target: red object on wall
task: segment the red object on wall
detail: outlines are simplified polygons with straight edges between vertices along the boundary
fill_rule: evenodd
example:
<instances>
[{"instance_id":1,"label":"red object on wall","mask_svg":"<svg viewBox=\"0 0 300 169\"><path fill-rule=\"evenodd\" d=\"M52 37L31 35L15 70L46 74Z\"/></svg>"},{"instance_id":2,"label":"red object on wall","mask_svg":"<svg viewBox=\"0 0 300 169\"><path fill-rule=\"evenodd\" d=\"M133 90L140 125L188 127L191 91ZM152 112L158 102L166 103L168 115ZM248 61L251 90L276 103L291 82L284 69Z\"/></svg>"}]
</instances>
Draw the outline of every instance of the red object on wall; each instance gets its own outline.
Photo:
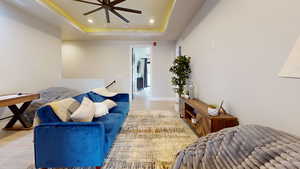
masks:
<instances>
[{"instance_id":1,"label":"red object on wall","mask_svg":"<svg viewBox=\"0 0 300 169\"><path fill-rule=\"evenodd\" d=\"M157 46L157 42L153 42L153 46Z\"/></svg>"}]
</instances>

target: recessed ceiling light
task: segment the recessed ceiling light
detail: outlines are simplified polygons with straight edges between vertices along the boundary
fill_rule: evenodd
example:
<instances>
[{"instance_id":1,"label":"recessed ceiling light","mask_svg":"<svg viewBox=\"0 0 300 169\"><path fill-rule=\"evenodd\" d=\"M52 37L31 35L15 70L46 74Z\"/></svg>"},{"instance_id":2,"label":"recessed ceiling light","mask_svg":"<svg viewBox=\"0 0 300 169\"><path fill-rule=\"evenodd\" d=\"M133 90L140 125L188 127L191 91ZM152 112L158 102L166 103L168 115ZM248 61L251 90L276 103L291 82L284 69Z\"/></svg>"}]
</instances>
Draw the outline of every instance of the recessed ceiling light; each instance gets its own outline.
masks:
<instances>
[{"instance_id":1,"label":"recessed ceiling light","mask_svg":"<svg viewBox=\"0 0 300 169\"><path fill-rule=\"evenodd\" d=\"M90 23L91 23L95 22L91 19L86 20Z\"/></svg>"},{"instance_id":2,"label":"recessed ceiling light","mask_svg":"<svg viewBox=\"0 0 300 169\"><path fill-rule=\"evenodd\" d=\"M149 22L150 24L154 24L155 22L155 20L154 19L150 19Z\"/></svg>"}]
</instances>

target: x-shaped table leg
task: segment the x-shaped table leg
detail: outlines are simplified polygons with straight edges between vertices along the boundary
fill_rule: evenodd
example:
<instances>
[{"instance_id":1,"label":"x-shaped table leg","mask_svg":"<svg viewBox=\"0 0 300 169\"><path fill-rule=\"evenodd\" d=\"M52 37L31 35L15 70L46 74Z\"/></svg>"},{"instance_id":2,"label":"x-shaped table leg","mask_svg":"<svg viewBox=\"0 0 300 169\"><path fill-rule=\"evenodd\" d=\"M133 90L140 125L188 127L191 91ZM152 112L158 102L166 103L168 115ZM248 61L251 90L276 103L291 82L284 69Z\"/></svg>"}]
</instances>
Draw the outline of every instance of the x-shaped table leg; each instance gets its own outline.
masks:
<instances>
[{"instance_id":1,"label":"x-shaped table leg","mask_svg":"<svg viewBox=\"0 0 300 169\"><path fill-rule=\"evenodd\" d=\"M9 106L9 108L12 112L14 115L13 117L5 127L6 128L12 128L17 121L18 120L20 121L23 126L23 127L27 128L31 127L30 123L29 123L23 115L23 114L27 108L28 108L31 103L31 101L27 102L26 102L21 106L20 110L16 105Z\"/></svg>"}]
</instances>

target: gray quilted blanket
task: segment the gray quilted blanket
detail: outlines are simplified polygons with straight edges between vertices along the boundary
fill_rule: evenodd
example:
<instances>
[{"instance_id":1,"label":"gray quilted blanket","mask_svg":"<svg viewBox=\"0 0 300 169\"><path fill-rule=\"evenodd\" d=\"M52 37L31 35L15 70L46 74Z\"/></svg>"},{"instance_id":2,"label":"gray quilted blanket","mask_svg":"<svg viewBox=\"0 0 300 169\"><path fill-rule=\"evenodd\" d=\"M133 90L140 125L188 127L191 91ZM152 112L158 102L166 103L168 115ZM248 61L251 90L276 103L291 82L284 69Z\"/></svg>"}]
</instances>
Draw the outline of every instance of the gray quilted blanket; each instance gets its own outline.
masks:
<instances>
[{"instance_id":1,"label":"gray quilted blanket","mask_svg":"<svg viewBox=\"0 0 300 169\"><path fill-rule=\"evenodd\" d=\"M211 134L205 137L202 137L196 142L185 149L178 153L176 161L172 169L296 169L300 168L300 138L271 128L254 125L246 125L244 126L240 126L223 130L219 132Z\"/></svg>"},{"instance_id":2,"label":"gray quilted blanket","mask_svg":"<svg viewBox=\"0 0 300 169\"><path fill-rule=\"evenodd\" d=\"M66 98L75 96L79 94L79 92L74 90L62 87L52 87L47 89L39 91L38 93L40 93L40 99L33 101L31 105L27 108L24 114L24 115L32 124L34 119L36 110L37 110L42 106L46 104L55 100L60 100Z\"/></svg>"}]
</instances>

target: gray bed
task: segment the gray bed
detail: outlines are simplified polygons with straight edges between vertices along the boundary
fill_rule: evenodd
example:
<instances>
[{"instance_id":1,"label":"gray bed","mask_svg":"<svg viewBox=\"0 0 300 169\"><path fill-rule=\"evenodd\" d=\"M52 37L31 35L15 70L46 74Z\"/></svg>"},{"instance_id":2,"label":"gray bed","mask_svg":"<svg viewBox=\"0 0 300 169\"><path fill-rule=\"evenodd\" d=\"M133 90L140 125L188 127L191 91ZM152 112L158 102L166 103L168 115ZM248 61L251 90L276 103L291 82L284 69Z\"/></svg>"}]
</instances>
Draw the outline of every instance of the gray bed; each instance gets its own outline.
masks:
<instances>
[{"instance_id":1,"label":"gray bed","mask_svg":"<svg viewBox=\"0 0 300 169\"><path fill-rule=\"evenodd\" d=\"M172 169L295 169L300 168L300 138L271 128L255 125L245 125L227 129L209 135L201 138L195 143L178 153L176 161Z\"/></svg>"},{"instance_id":2,"label":"gray bed","mask_svg":"<svg viewBox=\"0 0 300 169\"><path fill-rule=\"evenodd\" d=\"M60 100L66 98L75 96L79 94L79 92L78 91L62 87L52 87L47 89L39 91L38 93L40 93L40 99L33 101L32 103L25 112L24 115L32 125L34 119L36 110L42 106L48 103L56 100Z\"/></svg>"}]
</instances>

